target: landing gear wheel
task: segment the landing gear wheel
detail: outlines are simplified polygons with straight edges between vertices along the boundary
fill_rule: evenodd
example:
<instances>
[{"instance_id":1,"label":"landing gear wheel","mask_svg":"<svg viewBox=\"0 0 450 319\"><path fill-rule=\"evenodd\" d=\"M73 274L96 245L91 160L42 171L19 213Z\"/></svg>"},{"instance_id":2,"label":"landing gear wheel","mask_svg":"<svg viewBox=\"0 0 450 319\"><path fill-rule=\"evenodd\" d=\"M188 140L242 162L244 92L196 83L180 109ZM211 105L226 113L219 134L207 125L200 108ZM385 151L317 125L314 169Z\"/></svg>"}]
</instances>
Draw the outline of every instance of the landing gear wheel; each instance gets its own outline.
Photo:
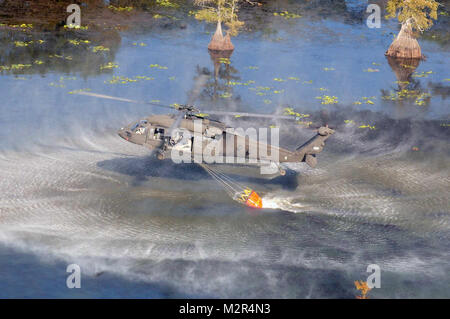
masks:
<instances>
[{"instance_id":1,"label":"landing gear wheel","mask_svg":"<svg viewBox=\"0 0 450 319\"><path fill-rule=\"evenodd\" d=\"M163 153L159 153L159 151L156 156L158 160L163 160L164 158L164 154Z\"/></svg>"},{"instance_id":2,"label":"landing gear wheel","mask_svg":"<svg viewBox=\"0 0 450 319\"><path fill-rule=\"evenodd\" d=\"M286 171L284 169L280 169L279 172L281 176L285 176L286 175Z\"/></svg>"}]
</instances>

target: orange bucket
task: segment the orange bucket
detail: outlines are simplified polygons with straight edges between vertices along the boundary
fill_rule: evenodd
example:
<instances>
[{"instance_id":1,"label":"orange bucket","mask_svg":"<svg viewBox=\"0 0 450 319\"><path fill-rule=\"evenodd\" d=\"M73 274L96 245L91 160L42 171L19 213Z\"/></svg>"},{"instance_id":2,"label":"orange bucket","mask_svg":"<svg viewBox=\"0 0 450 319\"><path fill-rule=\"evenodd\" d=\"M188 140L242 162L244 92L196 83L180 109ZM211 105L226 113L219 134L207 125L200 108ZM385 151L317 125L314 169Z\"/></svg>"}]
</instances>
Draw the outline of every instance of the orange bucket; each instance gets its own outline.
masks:
<instances>
[{"instance_id":1,"label":"orange bucket","mask_svg":"<svg viewBox=\"0 0 450 319\"><path fill-rule=\"evenodd\" d=\"M247 201L245 203L247 206L255 208L262 208L262 200L260 196L254 191L252 191L248 197Z\"/></svg>"}]
</instances>

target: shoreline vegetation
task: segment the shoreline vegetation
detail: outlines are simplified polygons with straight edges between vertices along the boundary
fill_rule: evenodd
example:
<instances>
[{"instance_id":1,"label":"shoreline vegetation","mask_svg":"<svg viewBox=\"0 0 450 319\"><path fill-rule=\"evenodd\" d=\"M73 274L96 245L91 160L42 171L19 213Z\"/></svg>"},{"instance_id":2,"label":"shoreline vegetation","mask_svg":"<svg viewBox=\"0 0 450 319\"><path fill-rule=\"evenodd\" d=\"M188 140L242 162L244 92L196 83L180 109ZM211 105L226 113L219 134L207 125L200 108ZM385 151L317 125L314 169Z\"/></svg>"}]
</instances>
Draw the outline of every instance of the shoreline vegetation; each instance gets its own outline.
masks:
<instances>
[{"instance_id":1,"label":"shoreline vegetation","mask_svg":"<svg viewBox=\"0 0 450 319\"><path fill-rule=\"evenodd\" d=\"M0 4L0 42L3 48L0 58L0 72L17 74L44 73L52 66L57 70L69 73L83 64L82 76L96 74L98 68L113 61L121 40L121 32L131 31L140 32L170 30L174 32L187 28L189 22L205 23L206 29L215 26L215 32L211 32L210 42L205 44L213 60L229 59L235 48L231 38L241 33L259 32L263 35L275 35L284 27L289 34L290 22L306 17L311 21L320 23L323 19L339 19L345 23L354 24L360 23L365 12L354 13L347 5L346 1L315 0L293 4L284 0L273 1L261 0L257 1L243 0L113 0L109 1L99 0L74 1L81 7L81 28L67 28L66 19L70 14L65 10L72 0L51 1L47 0L24 1L2 0ZM417 3L423 14L417 14L417 8L406 8L403 2L398 0L377 0L385 19L397 18L402 28L386 52L386 56L391 58L388 62L398 78L399 82L407 82L405 75L415 70L419 63L411 60L424 58L425 53L421 51L417 38L423 30L423 36L429 41L435 41L442 46L447 46L450 42L450 31L445 26L449 19L445 0L437 7L434 0L421 0ZM88 54L90 63L87 67L81 61L85 59ZM102 68L102 72L112 72L111 68ZM411 17L410 11L414 11L415 17ZM430 31L424 31L434 26Z\"/></svg>"}]
</instances>

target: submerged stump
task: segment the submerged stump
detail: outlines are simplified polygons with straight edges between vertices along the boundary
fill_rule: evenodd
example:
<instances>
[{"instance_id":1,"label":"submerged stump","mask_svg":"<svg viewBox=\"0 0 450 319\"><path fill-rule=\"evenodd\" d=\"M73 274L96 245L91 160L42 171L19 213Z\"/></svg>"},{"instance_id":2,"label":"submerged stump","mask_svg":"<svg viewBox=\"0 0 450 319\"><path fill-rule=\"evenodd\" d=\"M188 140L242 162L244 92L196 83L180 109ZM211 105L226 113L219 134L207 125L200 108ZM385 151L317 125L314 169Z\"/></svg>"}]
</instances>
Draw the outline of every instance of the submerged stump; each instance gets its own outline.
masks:
<instances>
[{"instance_id":1,"label":"submerged stump","mask_svg":"<svg viewBox=\"0 0 450 319\"><path fill-rule=\"evenodd\" d=\"M401 30L384 55L397 58L416 59L423 59L420 46L417 40L414 35L411 24L411 20L407 20L406 22L402 24Z\"/></svg>"}]
</instances>

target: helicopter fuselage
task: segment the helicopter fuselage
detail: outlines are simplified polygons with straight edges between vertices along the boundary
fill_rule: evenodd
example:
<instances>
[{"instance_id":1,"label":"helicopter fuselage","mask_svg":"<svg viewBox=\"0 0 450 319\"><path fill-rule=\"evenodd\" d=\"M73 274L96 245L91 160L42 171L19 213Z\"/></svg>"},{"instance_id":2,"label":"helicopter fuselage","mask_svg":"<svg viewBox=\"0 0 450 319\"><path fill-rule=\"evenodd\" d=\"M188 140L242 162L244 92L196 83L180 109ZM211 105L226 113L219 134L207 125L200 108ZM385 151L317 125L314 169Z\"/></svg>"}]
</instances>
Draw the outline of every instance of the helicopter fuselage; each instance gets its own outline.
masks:
<instances>
[{"instance_id":1,"label":"helicopter fuselage","mask_svg":"<svg viewBox=\"0 0 450 319\"><path fill-rule=\"evenodd\" d=\"M158 155L158 159L170 158L174 151L189 153L191 159L202 159L206 153L222 163L231 162L250 164L259 164L275 162L277 164L285 162L306 162L313 168L316 164L315 155L322 151L325 141L334 131L327 127L322 127L318 130L318 134L294 151L264 143L232 128L218 121L207 119L197 115L186 114L179 124L177 130L168 136L169 131L176 119L176 115L152 115L117 131L119 136L129 142L144 146L151 150L163 148L162 152ZM274 160L274 153L279 154Z\"/></svg>"}]
</instances>

